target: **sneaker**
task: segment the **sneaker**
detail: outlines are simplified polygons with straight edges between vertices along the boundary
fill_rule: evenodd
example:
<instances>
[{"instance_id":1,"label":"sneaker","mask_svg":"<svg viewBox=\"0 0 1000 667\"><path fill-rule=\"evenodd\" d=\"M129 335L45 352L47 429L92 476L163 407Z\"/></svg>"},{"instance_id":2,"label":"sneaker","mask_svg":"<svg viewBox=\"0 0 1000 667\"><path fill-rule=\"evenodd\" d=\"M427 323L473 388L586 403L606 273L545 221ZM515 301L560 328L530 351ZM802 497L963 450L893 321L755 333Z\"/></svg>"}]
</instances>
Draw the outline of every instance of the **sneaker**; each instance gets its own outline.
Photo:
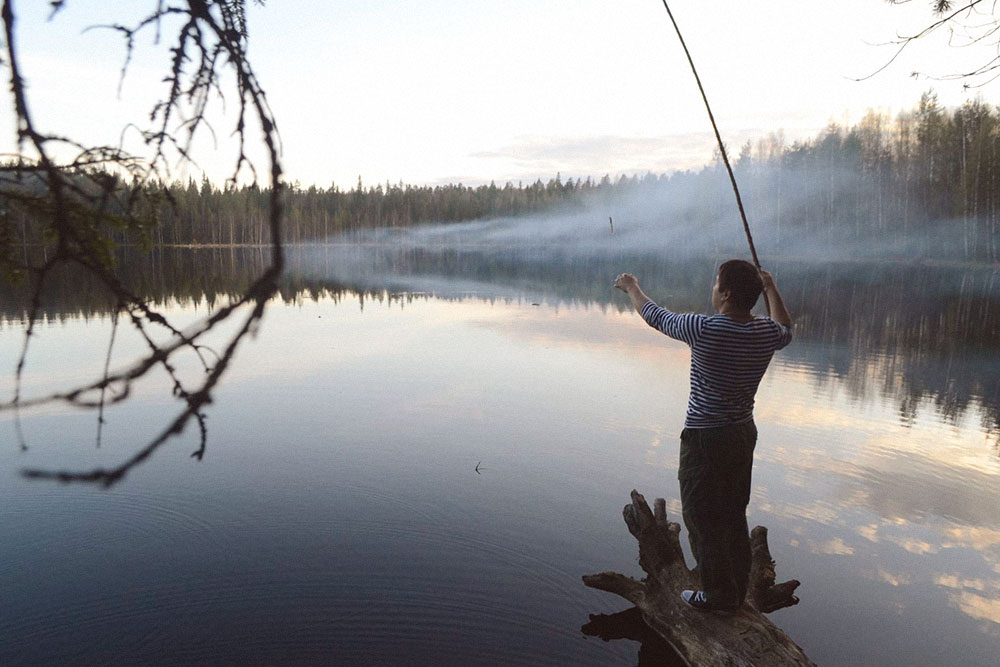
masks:
<instances>
[{"instance_id":1,"label":"sneaker","mask_svg":"<svg viewBox=\"0 0 1000 667\"><path fill-rule=\"evenodd\" d=\"M690 606L701 611L712 611L735 612L739 610L739 605L734 604L724 605L718 605L710 602L702 590L683 590L680 597Z\"/></svg>"}]
</instances>

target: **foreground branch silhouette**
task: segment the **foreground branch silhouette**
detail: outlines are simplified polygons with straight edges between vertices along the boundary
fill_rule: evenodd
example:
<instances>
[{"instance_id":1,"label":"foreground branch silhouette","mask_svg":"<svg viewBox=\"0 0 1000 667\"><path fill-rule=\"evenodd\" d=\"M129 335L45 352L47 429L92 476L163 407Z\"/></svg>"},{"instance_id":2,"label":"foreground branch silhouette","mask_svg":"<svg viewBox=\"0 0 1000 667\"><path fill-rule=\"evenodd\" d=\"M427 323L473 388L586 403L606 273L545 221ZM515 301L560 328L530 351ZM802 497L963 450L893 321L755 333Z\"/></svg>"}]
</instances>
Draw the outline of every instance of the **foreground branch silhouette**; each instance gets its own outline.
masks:
<instances>
[{"instance_id":1,"label":"foreground branch silhouette","mask_svg":"<svg viewBox=\"0 0 1000 667\"><path fill-rule=\"evenodd\" d=\"M928 37L942 29L948 30L948 45L962 48L983 47L985 54L980 64L968 70L940 75L930 75L919 72L912 72L913 78L924 77L935 80L967 80L962 86L967 89L985 86L1000 77L1000 19L996 16L997 3L980 0L970 0L957 3L951 0L933 0L929 3L935 18L918 31L902 34L887 44L896 47L893 55L873 72L856 80L866 80L882 72L898 59L906 48L912 43ZM900 5L907 4L913 0L887 0L888 4Z\"/></svg>"},{"instance_id":2,"label":"foreground branch silhouette","mask_svg":"<svg viewBox=\"0 0 1000 667\"><path fill-rule=\"evenodd\" d=\"M156 368L163 368L171 379L173 396L182 404L177 414L130 457L117 466L83 471L31 469L21 471L28 478L115 484L195 419L200 429L200 446L191 456L203 457L207 438L204 409L243 339L258 326L283 268L280 146L276 123L247 55L246 0L191 0L176 4L156 0L150 13L137 24L99 26L119 32L125 39L124 75L132 58L136 35L154 30L158 42L171 26L178 26L171 42L171 66L164 80L167 91L150 112L151 129L138 129L148 153L144 156L130 155L122 147L89 145L40 130L33 119L28 90L21 69L17 38L17 15L13 0L4 0L2 12L6 52L0 63L7 68L17 124L18 153L0 167L0 187L5 199L0 215L0 265L8 279L30 279L32 294L21 351L16 365L14 398L0 409L13 412L20 449L29 448L19 423L22 408L57 403L97 410L99 437L105 406L127 400L135 382ZM112 233L126 231L131 239L147 243L157 207L170 191L148 187L150 183L167 183L171 159L189 160L192 141L201 130L211 131L205 116L210 98L224 95L223 75L234 76L238 116L233 131L239 142L231 183L248 173L256 183L258 170L247 155L248 123L258 127L268 161L270 263L241 296L183 331L118 278L114 269ZM137 331L149 350L121 372L105 372L95 381L44 396L27 399L23 394L24 371L43 304L45 283L56 269L84 273L96 278L114 297L120 317ZM12 230L15 224L40 226L45 243L41 260L15 257ZM211 359L203 340L223 321L242 316L242 321ZM204 370L204 377L193 383L181 381L175 359L183 351L194 353ZM62 0L51 3L54 17L68 2ZM165 330L170 338L158 344L155 336Z\"/></svg>"}]
</instances>

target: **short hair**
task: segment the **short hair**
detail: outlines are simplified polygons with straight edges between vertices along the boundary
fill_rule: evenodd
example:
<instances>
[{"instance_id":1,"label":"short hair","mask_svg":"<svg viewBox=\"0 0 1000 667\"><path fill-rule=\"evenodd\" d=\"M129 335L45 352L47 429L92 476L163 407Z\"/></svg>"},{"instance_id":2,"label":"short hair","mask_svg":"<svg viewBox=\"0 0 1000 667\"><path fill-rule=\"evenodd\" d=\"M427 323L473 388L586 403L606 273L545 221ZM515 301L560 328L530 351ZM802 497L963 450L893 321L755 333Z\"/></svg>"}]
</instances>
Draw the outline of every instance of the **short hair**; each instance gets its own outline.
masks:
<instances>
[{"instance_id":1,"label":"short hair","mask_svg":"<svg viewBox=\"0 0 1000 667\"><path fill-rule=\"evenodd\" d=\"M734 259L724 262L720 267L718 273L718 288L720 292L729 292L731 301L739 308L749 310L753 308L763 290L763 283L758 269L752 264L744 260Z\"/></svg>"}]
</instances>

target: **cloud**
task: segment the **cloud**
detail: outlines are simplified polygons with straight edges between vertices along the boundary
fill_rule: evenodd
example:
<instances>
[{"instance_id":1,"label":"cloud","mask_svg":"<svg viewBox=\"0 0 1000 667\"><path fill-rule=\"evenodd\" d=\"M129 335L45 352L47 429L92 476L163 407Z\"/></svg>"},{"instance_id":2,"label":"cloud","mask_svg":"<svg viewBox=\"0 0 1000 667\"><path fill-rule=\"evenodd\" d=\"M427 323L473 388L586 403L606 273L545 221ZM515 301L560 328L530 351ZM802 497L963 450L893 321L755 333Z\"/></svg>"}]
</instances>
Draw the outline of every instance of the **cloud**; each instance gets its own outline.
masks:
<instances>
[{"instance_id":1,"label":"cloud","mask_svg":"<svg viewBox=\"0 0 1000 667\"><path fill-rule=\"evenodd\" d=\"M955 589L964 589L968 588L983 592L986 588L986 583L980 579L969 579L961 578L955 575L946 575L942 574L935 578L934 583L940 586Z\"/></svg>"},{"instance_id":2,"label":"cloud","mask_svg":"<svg viewBox=\"0 0 1000 667\"><path fill-rule=\"evenodd\" d=\"M759 503L757 510L766 512L783 519L802 519L815 522L824 525L834 525L841 514L839 508L822 499L818 499L809 503L777 502L763 501Z\"/></svg>"},{"instance_id":3,"label":"cloud","mask_svg":"<svg viewBox=\"0 0 1000 667\"><path fill-rule=\"evenodd\" d=\"M865 538L872 542L879 542L878 533L878 528L877 524L869 524L867 525L857 527L855 532Z\"/></svg>"},{"instance_id":4,"label":"cloud","mask_svg":"<svg viewBox=\"0 0 1000 667\"><path fill-rule=\"evenodd\" d=\"M890 466L874 465L870 466L844 463L839 471L840 479L835 494L836 499L852 507L866 509L886 518L902 518L908 521L922 521L928 516L936 516L971 527L986 528L993 543L999 539L993 536L1000 533L994 529L1000 520L995 513L996 505L987 489L992 489L996 477L963 467L953 467L937 462L937 472L913 462L919 455L910 451L911 463L905 470L894 470ZM966 485L956 488L954 479L965 479ZM970 489L981 490L983 493L969 493Z\"/></svg>"},{"instance_id":5,"label":"cloud","mask_svg":"<svg viewBox=\"0 0 1000 667\"><path fill-rule=\"evenodd\" d=\"M879 567L877 574L879 579L895 587L903 585L909 585L912 581L912 576L907 573L892 573Z\"/></svg>"},{"instance_id":6,"label":"cloud","mask_svg":"<svg viewBox=\"0 0 1000 667\"><path fill-rule=\"evenodd\" d=\"M919 539L907 537L887 537L886 540L897 545L912 554L921 555L938 553L941 547Z\"/></svg>"},{"instance_id":7,"label":"cloud","mask_svg":"<svg viewBox=\"0 0 1000 667\"><path fill-rule=\"evenodd\" d=\"M973 526L957 526L949 529L945 532L947 539L942 546L949 547L971 547L977 550L984 550L994 547L1000 546L1000 530L989 528Z\"/></svg>"},{"instance_id":8,"label":"cloud","mask_svg":"<svg viewBox=\"0 0 1000 667\"><path fill-rule=\"evenodd\" d=\"M843 541L839 536L823 542L816 542L812 540L808 540L809 548L810 552L817 555L823 554L832 555L854 555L854 549Z\"/></svg>"},{"instance_id":9,"label":"cloud","mask_svg":"<svg viewBox=\"0 0 1000 667\"><path fill-rule=\"evenodd\" d=\"M581 175L599 176L605 174L630 174L650 172L659 173L699 169L712 161L717 144L712 133L707 131L672 135L644 136L603 135L584 137L560 137L522 136L506 146L469 154L472 158L509 161L516 165L517 173L537 173L550 178L559 172L567 176ZM759 129L746 129L727 133L727 152L731 160L735 160L742 144L765 135L766 131Z\"/></svg>"},{"instance_id":10,"label":"cloud","mask_svg":"<svg viewBox=\"0 0 1000 667\"><path fill-rule=\"evenodd\" d=\"M783 466L788 475L801 475L812 480L819 476L835 484L831 506L841 509L867 510L889 521L926 523L928 517L940 517L948 522L941 530L951 542L981 548L1000 544L1000 516L994 490L997 480L996 474L982 471L959 458L928 452L901 449L896 442L871 440L863 458L853 461L838 459L814 449L795 450L775 448L758 454L756 458ZM902 455L907 459L905 467L898 464ZM871 541L874 534L859 533Z\"/></svg>"},{"instance_id":11,"label":"cloud","mask_svg":"<svg viewBox=\"0 0 1000 667\"><path fill-rule=\"evenodd\" d=\"M974 618L1000 624L1000 598L989 598L966 591L949 596L950 602L962 612Z\"/></svg>"}]
</instances>

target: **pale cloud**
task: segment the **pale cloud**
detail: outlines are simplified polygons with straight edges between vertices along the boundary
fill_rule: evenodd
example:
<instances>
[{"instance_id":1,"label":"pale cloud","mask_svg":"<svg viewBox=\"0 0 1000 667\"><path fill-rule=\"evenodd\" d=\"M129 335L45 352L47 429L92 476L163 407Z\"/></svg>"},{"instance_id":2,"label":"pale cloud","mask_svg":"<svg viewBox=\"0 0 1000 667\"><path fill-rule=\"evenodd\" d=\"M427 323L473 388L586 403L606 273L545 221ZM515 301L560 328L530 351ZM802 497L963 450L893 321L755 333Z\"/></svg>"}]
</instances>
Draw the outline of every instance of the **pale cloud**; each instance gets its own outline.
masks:
<instances>
[{"instance_id":1,"label":"pale cloud","mask_svg":"<svg viewBox=\"0 0 1000 667\"><path fill-rule=\"evenodd\" d=\"M470 321L470 325L493 329L505 335L536 343L556 345L590 350L597 346L627 351L630 356L641 355L649 359L668 359L671 364L686 364L690 358L690 352L686 346L655 332L640 318L631 313L603 313L597 310L568 307L561 307L554 315L550 310L524 309L513 312L486 311Z\"/></svg>"},{"instance_id":2,"label":"pale cloud","mask_svg":"<svg viewBox=\"0 0 1000 667\"><path fill-rule=\"evenodd\" d=\"M1000 545L1000 530L990 528L971 526L956 526L945 531L946 539L942 546L949 547L971 547L980 551Z\"/></svg>"},{"instance_id":3,"label":"pale cloud","mask_svg":"<svg viewBox=\"0 0 1000 667\"><path fill-rule=\"evenodd\" d=\"M1000 624L1000 598L990 598L966 591L948 596L951 604L967 615L974 618Z\"/></svg>"},{"instance_id":4,"label":"pale cloud","mask_svg":"<svg viewBox=\"0 0 1000 667\"><path fill-rule=\"evenodd\" d=\"M906 551L918 555L933 554L939 552L942 546L914 538L904 537L887 537L886 540L902 548Z\"/></svg>"},{"instance_id":5,"label":"pale cloud","mask_svg":"<svg viewBox=\"0 0 1000 667\"><path fill-rule=\"evenodd\" d=\"M811 553L818 555L822 554L829 555L853 555L854 549L845 543L841 538L837 537L823 542L817 542L812 540L808 540L809 549Z\"/></svg>"},{"instance_id":6,"label":"pale cloud","mask_svg":"<svg viewBox=\"0 0 1000 667\"><path fill-rule=\"evenodd\" d=\"M872 542L879 542L878 533L878 528L877 524L867 524L869 525L859 526L856 529L856 533Z\"/></svg>"},{"instance_id":7,"label":"pale cloud","mask_svg":"<svg viewBox=\"0 0 1000 667\"><path fill-rule=\"evenodd\" d=\"M786 447L761 448L756 460L782 465L786 478L811 480L824 479L835 485L831 506L840 511L862 509L877 514L886 522L907 523L911 521L927 524L928 517L942 517L948 522L941 530L966 531L966 538L974 537L978 545L1000 544L1000 505L994 492L1000 468L996 463L983 464L984 457L980 455L976 464L969 464L960 457L948 457L910 448L913 440L910 433L905 441L881 436L863 441L861 451L850 461L813 448L798 450ZM844 413L832 409L795 413L790 410L785 418L810 424L828 414L829 419L822 428L836 428ZM895 464L902 455L908 459L904 469Z\"/></svg>"},{"instance_id":8,"label":"pale cloud","mask_svg":"<svg viewBox=\"0 0 1000 667\"><path fill-rule=\"evenodd\" d=\"M672 498L667 501L666 505L666 509L668 513L668 517L672 515L673 516L677 517L681 516L682 512L682 507L681 502L679 498Z\"/></svg>"},{"instance_id":9,"label":"pale cloud","mask_svg":"<svg viewBox=\"0 0 1000 667\"><path fill-rule=\"evenodd\" d=\"M955 575L942 575L935 576L934 583L940 586L955 589L971 589L982 592L986 590L986 583L980 579L971 579L961 578Z\"/></svg>"},{"instance_id":10,"label":"pale cloud","mask_svg":"<svg viewBox=\"0 0 1000 667\"><path fill-rule=\"evenodd\" d=\"M776 503L772 502L762 503L759 507L760 511L765 511L775 516L785 519L803 519L816 522L825 525L830 525L836 523L840 512L838 508L823 500L817 500L810 503Z\"/></svg>"},{"instance_id":11,"label":"pale cloud","mask_svg":"<svg viewBox=\"0 0 1000 667\"><path fill-rule=\"evenodd\" d=\"M643 173L647 172L660 173L681 170L696 170L711 162L716 143L711 132L695 132L678 135L642 136L625 136L607 135L580 137L524 136L516 138L512 143L494 149L475 152L469 157L507 162L514 166L513 174L538 174L547 179L559 172L565 177L594 176ZM730 140L738 145L765 134L762 129L730 132ZM730 152L739 150L730 146Z\"/></svg>"},{"instance_id":12,"label":"pale cloud","mask_svg":"<svg viewBox=\"0 0 1000 667\"><path fill-rule=\"evenodd\" d=\"M907 573L892 573L880 568L879 567L877 574L880 580L895 587L912 583L912 576Z\"/></svg>"},{"instance_id":13,"label":"pale cloud","mask_svg":"<svg viewBox=\"0 0 1000 667\"><path fill-rule=\"evenodd\" d=\"M652 444L650 448L646 450L644 460L645 465L664 468L668 470L677 470L677 454L676 450L671 451L664 448L658 448L658 441Z\"/></svg>"},{"instance_id":14,"label":"pale cloud","mask_svg":"<svg viewBox=\"0 0 1000 667\"><path fill-rule=\"evenodd\" d=\"M791 384L791 377L788 385L793 386L799 400L789 401L774 401L791 392L774 393L771 401L761 401L756 412L760 418L791 423L808 424L812 431L834 431L857 428L857 424L850 421L837 401L814 402L801 400L802 395L810 395L814 393L811 384L799 383Z\"/></svg>"}]
</instances>

